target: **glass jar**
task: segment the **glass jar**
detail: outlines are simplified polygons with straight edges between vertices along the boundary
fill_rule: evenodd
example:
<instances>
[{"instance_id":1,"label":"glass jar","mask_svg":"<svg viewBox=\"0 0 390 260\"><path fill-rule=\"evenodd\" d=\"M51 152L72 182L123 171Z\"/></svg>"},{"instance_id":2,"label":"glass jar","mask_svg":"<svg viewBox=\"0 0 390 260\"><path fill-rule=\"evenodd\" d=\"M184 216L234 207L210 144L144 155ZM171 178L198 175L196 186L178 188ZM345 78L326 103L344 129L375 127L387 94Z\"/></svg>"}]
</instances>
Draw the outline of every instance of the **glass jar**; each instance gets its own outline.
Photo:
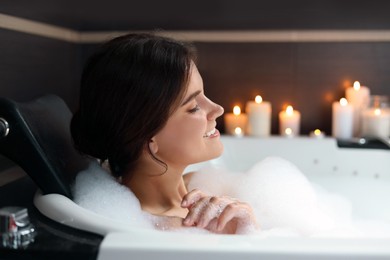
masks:
<instances>
[{"instance_id":1,"label":"glass jar","mask_svg":"<svg viewBox=\"0 0 390 260\"><path fill-rule=\"evenodd\" d=\"M375 95L370 96L370 102L369 107L362 112L362 124L361 133L362 137L383 138L389 138L390 134L390 111L389 100L387 96Z\"/></svg>"}]
</instances>

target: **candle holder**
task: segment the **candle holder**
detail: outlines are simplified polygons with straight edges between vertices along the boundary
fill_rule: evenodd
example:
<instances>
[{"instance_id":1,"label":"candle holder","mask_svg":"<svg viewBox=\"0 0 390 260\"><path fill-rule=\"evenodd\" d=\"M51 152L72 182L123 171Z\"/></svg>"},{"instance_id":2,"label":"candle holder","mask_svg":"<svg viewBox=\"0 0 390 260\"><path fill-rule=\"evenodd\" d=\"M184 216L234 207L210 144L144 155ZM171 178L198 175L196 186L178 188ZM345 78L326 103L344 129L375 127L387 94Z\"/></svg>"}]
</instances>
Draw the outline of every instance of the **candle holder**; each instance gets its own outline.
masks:
<instances>
[{"instance_id":1,"label":"candle holder","mask_svg":"<svg viewBox=\"0 0 390 260\"><path fill-rule=\"evenodd\" d=\"M388 97L386 96L381 96L375 95L370 97L370 103L369 107L362 112L362 128L361 135L364 137L385 138L389 138L390 134L390 111Z\"/></svg>"}]
</instances>

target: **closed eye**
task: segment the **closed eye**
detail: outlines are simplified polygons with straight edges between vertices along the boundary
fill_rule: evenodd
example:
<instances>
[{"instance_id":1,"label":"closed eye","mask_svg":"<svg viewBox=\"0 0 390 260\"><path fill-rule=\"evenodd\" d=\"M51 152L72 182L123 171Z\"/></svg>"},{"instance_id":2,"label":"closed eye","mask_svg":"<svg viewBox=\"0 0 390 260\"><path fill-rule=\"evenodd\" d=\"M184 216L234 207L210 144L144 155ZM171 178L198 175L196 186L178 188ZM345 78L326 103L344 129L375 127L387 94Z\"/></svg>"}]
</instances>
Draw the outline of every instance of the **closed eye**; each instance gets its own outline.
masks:
<instances>
[{"instance_id":1,"label":"closed eye","mask_svg":"<svg viewBox=\"0 0 390 260\"><path fill-rule=\"evenodd\" d=\"M198 111L199 109L200 111L200 107L197 103L196 106L188 111L190 113L194 113Z\"/></svg>"}]
</instances>

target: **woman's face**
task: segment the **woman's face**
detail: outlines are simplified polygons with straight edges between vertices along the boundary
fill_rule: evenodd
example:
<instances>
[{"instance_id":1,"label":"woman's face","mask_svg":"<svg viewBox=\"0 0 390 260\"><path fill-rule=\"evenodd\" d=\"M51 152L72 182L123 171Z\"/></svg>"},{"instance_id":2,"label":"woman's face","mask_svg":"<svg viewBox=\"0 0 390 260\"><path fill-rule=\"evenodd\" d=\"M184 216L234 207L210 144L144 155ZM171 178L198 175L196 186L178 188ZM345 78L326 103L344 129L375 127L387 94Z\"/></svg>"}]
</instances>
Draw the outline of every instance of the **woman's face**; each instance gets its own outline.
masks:
<instances>
[{"instance_id":1,"label":"woman's face","mask_svg":"<svg viewBox=\"0 0 390 260\"><path fill-rule=\"evenodd\" d=\"M216 118L222 115L224 111L222 107L214 103L205 96L203 88L203 82L196 66L192 64L190 78L188 88L185 96L178 109L172 114L164 127L153 139L154 144L157 149L156 156L169 165L185 166L203 161L212 159L220 156L223 150L223 146L220 140L220 136L219 132L216 128Z\"/></svg>"}]
</instances>

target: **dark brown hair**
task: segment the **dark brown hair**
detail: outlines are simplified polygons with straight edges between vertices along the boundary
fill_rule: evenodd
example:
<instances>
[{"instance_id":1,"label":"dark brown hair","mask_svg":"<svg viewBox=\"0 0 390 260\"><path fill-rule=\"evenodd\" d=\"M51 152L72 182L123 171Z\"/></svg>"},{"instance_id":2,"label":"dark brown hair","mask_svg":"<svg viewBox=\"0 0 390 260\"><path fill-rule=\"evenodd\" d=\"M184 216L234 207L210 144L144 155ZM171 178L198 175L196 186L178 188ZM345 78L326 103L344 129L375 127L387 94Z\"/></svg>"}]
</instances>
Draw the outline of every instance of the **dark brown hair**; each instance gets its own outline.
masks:
<instances>
[{"instance_id":1,"label":"dark brown hair","mask_svg":"<svg viewBox=\"0 0 390 260\"><path fill-rule=\"evenodd\" d=\"M126 172L131 171L143 150L150 140L154 136L163 128L172 112L177 108L186 91L192 62L196 57L192 46L172 39L148 34L127 34L113 39L102 45L88 60L84 68L81 81L79 107L71 120L71 131L75 146L80 152L104 161L107 159L113 174L119 176Z\"/></svg>"}]
</instances>

